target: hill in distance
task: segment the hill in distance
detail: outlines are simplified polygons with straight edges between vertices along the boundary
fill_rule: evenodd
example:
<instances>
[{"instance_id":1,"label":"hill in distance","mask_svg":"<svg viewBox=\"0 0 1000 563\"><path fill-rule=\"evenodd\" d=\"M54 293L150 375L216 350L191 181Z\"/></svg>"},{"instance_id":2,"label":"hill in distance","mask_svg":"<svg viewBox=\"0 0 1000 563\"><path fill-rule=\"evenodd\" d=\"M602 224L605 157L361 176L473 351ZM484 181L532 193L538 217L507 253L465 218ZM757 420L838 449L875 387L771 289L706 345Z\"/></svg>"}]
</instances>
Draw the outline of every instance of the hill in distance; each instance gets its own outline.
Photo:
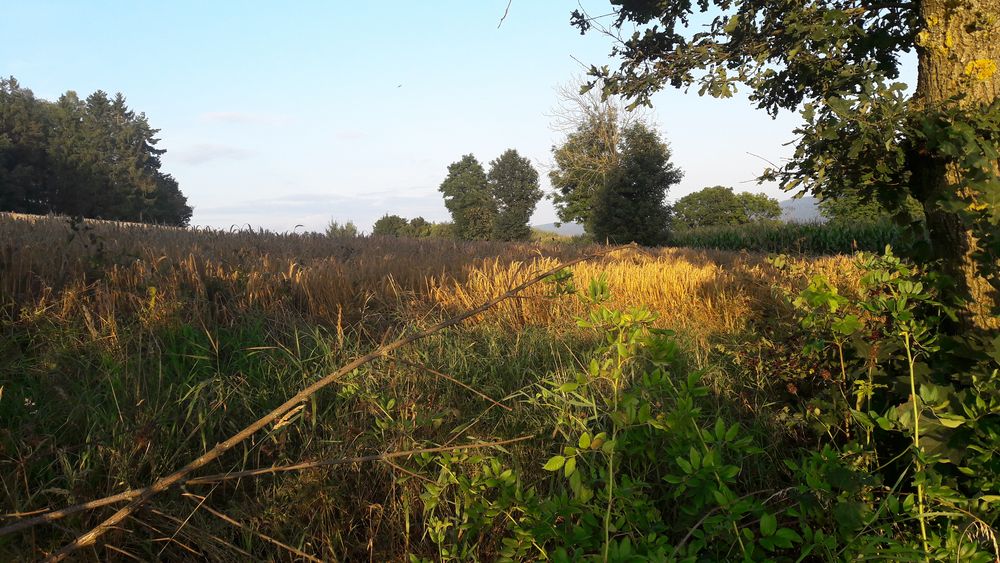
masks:
<instances>
[{"instance_id":1,"label":"hill in distance","mask_svg":"<svg viewBox=\"0 0 1000 563\"><path fill-rule=\"evenodd\" d=\"M542 231L558 234L564 236L575 236L584 234L584 230L583 225L572 222L563 222L558 224L554 223L550 223L532 226L532 228Z\"/></svg>"},{"instance_id":2,"label":"hill in distance","mask_svg":"<svg viewBox=\"0 0 1000 563\"><path fill-rule=\"evenodd\" d=\"M779 202L782 209L781 220L787 222L803 223L824 222L825 218L820 213L817 199L811 196L804 196L806 197L789 199Z\"/></svg>"}]
</instances>

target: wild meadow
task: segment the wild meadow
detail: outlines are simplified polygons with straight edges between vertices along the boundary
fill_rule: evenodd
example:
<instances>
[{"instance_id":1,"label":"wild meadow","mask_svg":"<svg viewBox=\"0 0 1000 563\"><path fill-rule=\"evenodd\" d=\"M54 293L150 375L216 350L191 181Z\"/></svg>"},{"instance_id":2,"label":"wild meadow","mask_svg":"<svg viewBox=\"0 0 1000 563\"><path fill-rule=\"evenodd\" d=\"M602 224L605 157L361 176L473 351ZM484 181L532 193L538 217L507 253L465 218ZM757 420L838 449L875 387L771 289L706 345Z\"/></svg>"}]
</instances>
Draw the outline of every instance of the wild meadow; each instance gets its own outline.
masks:
<instances>
[{"instance_id":1,"label":"wild meadow","mask_svg":"<svg viewBox=\"0 0 1000 563\"><path fill-rule=\"evenodd\" d=\"M777 255L678 248L608 247L552 243L514 243L212 231L0 213L0 560L44 559L137 497L127 494L106 503L92 501L140 490L209 451L315 382L368 353L373 359L343 374L170 488L149 498L92 545L74 553L79 560L659 561L908 559L992 561L999 555L995 536L1000 339L949 340L938 333L949 312L920 268L888 254ZM506 299L460 323L427 329L500 296ZM975 321L997 334L985 303ZM423 337L384 353L382 346L415 334ZM508 290L545 272L552 273L513 295Z\"/></svg>"}]
</instances>

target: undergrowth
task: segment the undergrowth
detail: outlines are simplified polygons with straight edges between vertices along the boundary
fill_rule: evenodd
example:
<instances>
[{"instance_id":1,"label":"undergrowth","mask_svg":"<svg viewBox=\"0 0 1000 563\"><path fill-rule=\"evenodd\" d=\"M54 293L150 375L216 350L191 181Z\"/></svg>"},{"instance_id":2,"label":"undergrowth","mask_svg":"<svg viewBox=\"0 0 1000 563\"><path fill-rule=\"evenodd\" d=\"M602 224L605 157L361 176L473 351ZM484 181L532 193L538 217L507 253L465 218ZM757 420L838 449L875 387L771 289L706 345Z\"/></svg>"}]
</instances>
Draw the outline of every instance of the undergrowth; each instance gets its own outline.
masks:
<instances>
[{"instance_id":1,"label":"undergrowth","mask_svg":"<svg viewBox=\"0 0 1000 563\"><path fill-rule=\"evenodd\" d=\"M607 264L561 272L516 305L453 327L353 372L206 469L206 474L370 456L324 467L186 486L156 498L82 557L93 559L211 560L318 558L326 560L995 560L1000 338L992 331L947 331L955 306L938 298L944 280L889 254L856 256L853 283L782 255L755 269L753 297L739 313L748 317L710 334L672 325L677 313L665 305L675 294L657 294L651 280L630 278L627 264ZM211 448L318 378L385 341L435 322L457 305L437 306L404 289L362 302L367 323L318 322L291 309L279 316L269 314L276 301L239 301L239 281L220 282L214 304L193 315L179 290L115 296L129 308L88 308L88 289L42 293L42 299L6 293L0 306L0 486L5 514L0 527L45 509L52 509L143 486ZM0 560L21 560L45 556L107 514L100 509L0 537ZM490 293L483 273L468 274L469 286L455 290L455 304ZM665 295L663 303L642 305L641 295ZM497 264L503 286L517 277ZM646 266L641 255L630 257L635 272Z\"/></svg>"}]
</instances>

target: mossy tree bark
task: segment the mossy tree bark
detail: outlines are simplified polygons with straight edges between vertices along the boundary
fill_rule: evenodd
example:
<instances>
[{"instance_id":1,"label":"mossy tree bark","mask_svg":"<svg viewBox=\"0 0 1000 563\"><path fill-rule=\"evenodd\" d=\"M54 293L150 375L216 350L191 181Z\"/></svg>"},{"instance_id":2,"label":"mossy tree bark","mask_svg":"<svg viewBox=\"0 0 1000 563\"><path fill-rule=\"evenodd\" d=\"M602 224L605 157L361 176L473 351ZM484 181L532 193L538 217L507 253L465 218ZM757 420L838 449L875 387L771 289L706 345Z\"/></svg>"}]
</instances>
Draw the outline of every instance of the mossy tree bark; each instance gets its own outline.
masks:
<instances>
[{"instance_id":1,"label":"mossy tree bark","mask_svg":"<svg viewBox=\"0 0 1000 563\"><path fill-rule=\"evenodd\" d=\"M919 14L922 28L917 37L918 79L914 101L920 109L933 110L957 103L961 108L972 111L991 105L1000 92L1000 0L924 0L919 2ZM956 166L942 159L931 158L917 146L912 166L915 195L923 202L933 257L942 260L946 272L954 279L960 293L968 295L974 287L984 285L972 256L976 242L958 214L941 208L939 202L961 198L961 173Z\"/></svg>"}]
</instances>

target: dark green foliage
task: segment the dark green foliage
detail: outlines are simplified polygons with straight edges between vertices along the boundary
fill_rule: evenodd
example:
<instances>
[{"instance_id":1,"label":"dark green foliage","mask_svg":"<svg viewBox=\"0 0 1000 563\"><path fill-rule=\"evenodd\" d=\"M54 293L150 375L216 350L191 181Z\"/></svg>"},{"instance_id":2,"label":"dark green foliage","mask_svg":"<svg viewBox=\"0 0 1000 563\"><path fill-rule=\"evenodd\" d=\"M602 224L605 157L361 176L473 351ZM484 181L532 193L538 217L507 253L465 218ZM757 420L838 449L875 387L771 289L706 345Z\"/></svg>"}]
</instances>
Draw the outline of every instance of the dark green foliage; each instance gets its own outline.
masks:
<instances>
[{"instance_id":1,"label":"dark green foliage","mask_svg":"<svg viewBox=\"0 0 1000 563\"><path fill-rule=\"evenodd\" d=\"M607 178L599 194L590 222L590 233L599 241L607 240L616 243L634 242L645 245L655 245L664 242L669 220L669 211L664 201L667 190L682 179L682 173L670 161L670 151L657 132L640 123L636 123L623 131L620 163Z\"/></svg>"},{"instance_id":2,"label":"dark green foliage","mask_svg":"<svg viewBox=\"0 0 1000 563\"><path fill-rule=\"evenodd\" d=\"M670 246L727 250L739 250L816 255L847 254L858 250L877 251L889 245L900 246L904 238L902 228L887 221L873 223L785 223L775 222L729 226L699 227L672 231L668 242Z\"/></svg>"},{"instance_id":3,"label":"dark green foliage","mask_svg":"<svg viewBox=\"0 0 1000 563\"><path fill-rule=\"evenodd\" d=\"M407 227L408 223L406 219L397 215L386 214L377 220L374 224L372 234L376 236L403 236L403 230Z\"/></svg>"},{"instance_id":4,"label":"dark green foliage","mask_svg":"<svg viewBox=\"0 0 1000 563\"><path fill-rule=\"evenodd\" d=\"M688 228L710 226L739 225L755 222L777 220L781 215L781 208L778 201L765 195L745 192L736 195L731 187L715 186L709 187L680 198L673 206L673 224L678 228Z\"/></svg>"},{"instance_id":5,"label":"dark green foliage","mask_svg":"<svg viewBox=\"0 0 1000 563\"><path fill-rule=\"evenodd\" d=\"M450 223L434 223L426 221L423 217L417 217L409 220L397 215L386 214L374 223L372 234L378 236L389 236L419 238L452 238Z\"/></svg>"},{"instance_id":6,"label":"dark green foliage","mask_svg":"<svg viewBox=\"0 0 1000 563\"><path fill-rule=\"evenodd\" d=\"M445 204L452 216L455 233L458 238L465 240L488 240L493 233L493 223L497 212L496 205L490 193L486 174L482 166L474 156L470 154L448 166L448 175L439 188L444 197Z\"/></svg>"},{"instance_id":7,"label":"dark green foliage","mask_svg":"<svg viewBox=\"0 0 1000 563\"><path fill-rule=\"evenodd\" d=\"M845 193L835 198L831 198L820 201L818 205L822 215L831 222L850 223L867 223L884 222L893 220L894 213L878 200L865 199L856 193ZM905 224L923 219L923 213L919 203L912 198L908 198L902 204L898 217Z\"/></svg>"},{"instance_id":8,"label":"dark green foliage","mask_svg":"<svg viewBox=\"0 0 1000 563\"><path fill-rule=\"evenodd\" d=\"M418 216L410 220L405 229L404 228L404 233L408 236L416 238L423 238L431 236L434 224L425 220L423 217Z\"/></svg>"},{"instance_id":9,"label":"dark green foliage","mask_svg":"<svg viewBox=\"0 0 1000 563\"><path fill-rule=\"evenodd\" d=\"M669 215L664 199L668 189L681 180L682 172L670 162L670 151L657 132L638 120L622 127L613 108L607 108L604 113L590 115L569 135L562 145L552 148L556 166L549 176L556 191L553 197L561 221L579 221L596 241L633 242L651 245L662 241L666 232Z\"/></svg>"},{"instance_id":10,"label":"dark green foliage","mask_svg":"<svg viewBox=\"0 0 1000 563\"><path fill-rule=\"evenodd\" d=\"M488 178L489 189L497 206L497 213L493 226L493 239L511 241L529 239L531 234L528 223L537 203L543 195L538 183L538 174L527 158L522 157L513 149L509 149L491 163Z\"/></svg>"},{"instance_id":11,"label":"dark green foliage","mask_svg":"<svg viewBox=\"0 0 1000 563\"><path fill-rule=\"evenodd\" d=\"M156 129L150 127L144 114L137 114L128 108L121 93L111 99L101 90L81 101L74 92L67 92L55 103L37 99L14 79L0 79L0 210L29 213L56 213L116 220L150 222L174 225L187 225L192 211L173 177L160 171L162 149L157 149Z\"/></svg>"}]
</instances>

